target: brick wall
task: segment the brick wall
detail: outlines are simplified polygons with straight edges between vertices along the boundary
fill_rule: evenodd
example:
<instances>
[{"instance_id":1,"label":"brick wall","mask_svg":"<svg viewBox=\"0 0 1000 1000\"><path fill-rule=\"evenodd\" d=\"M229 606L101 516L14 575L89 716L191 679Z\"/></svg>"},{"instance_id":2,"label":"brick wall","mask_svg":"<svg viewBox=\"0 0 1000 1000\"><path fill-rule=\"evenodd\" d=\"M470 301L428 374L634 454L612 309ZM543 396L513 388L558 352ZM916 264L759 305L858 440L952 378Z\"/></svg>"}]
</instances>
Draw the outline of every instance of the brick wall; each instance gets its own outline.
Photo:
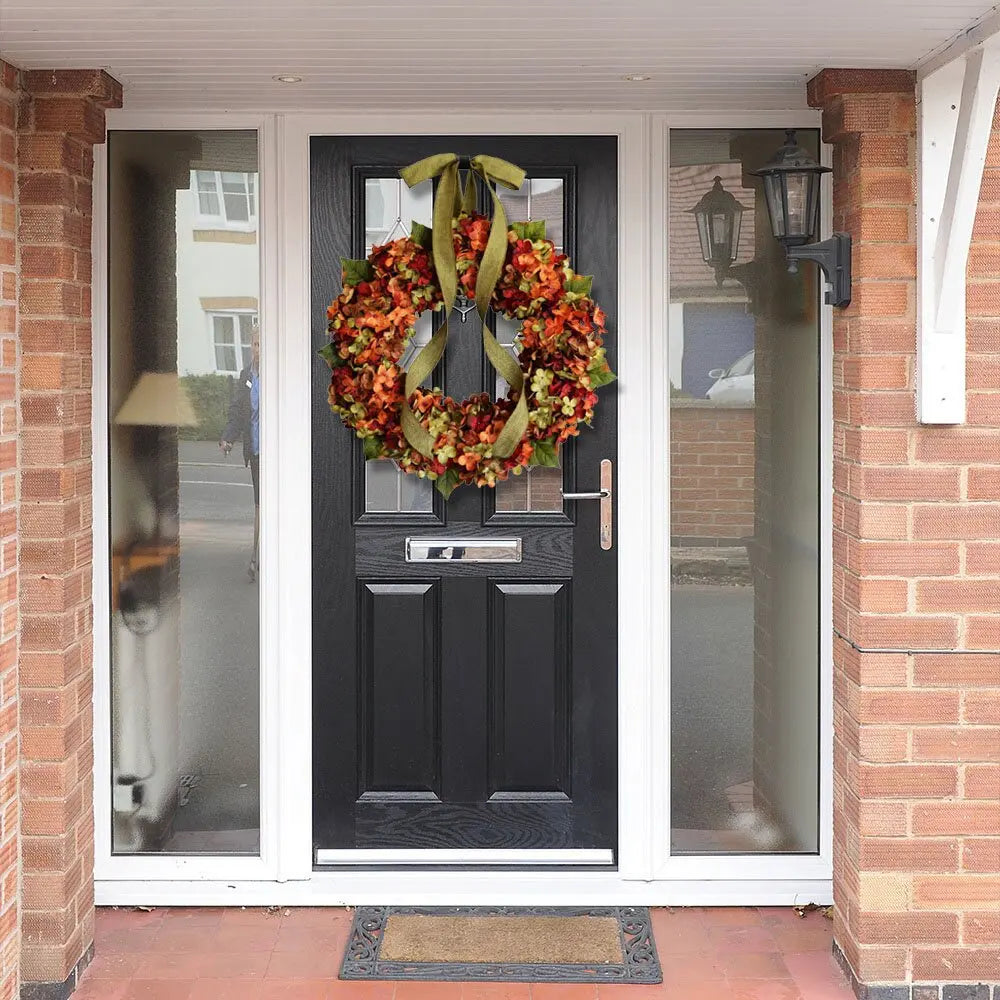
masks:
<instances>
[{"instance_id":1,"label":"brick wall","mask_svg":"<svg viewBox=\"0 0 1000 1000\"><path fill-rule=\"evenodd\" d=\"M754 533L754 429L755 413L753 409L724 407L674 400L671 409L671 533L675 545L740 544Z\"/></svg>"},{"instance_id":2,"label":"brick wall","mask_svg":"<svg viewBox=\"0 0 1000 1000\"><path fill-rule=\"evenodd\" d=\"M19 913L18 834L18 692L17 646L18 642L17 449L17 255L16 116L20 74L14 68L0 60L0 1000L10 1000L18 994Z\"/></svg>"},{"instance_id":3,"label":"brick wall","mask_svg":"<svg viewBox=\"0 0 1000 1000\"><path fill-rule=\"evenodd\" d=\"M857 980L866 984L1000 982L1000 951L996 901L1000 896L1000 656L959 652L1000 647L998 545L1000 534L1000 341L998 337L1000 241L997 223L1000 141L993 141L969 275L969 424L961 427L920 427L914 417L916 305L914 80L908 71L827 71L810 82L810 101L824 111L824 138L835 145L835 227L854 235L855 300L835 318L834 620L835 624L835 931L838 944ZM909 655L906 649L949 649L945 654Z\"/></svg>"},{"instance_id":4,"label":"brick wall","mask_svg":"<svg viewBox=\"0 0 1000 1000\"><path fill-rule=\"evenodd\" d=\"M21 284L19 302L21 458L21 655L20 659L23 889L21 977L27 982L72 983L93 942L92 674L91 331L91 213L92 145L104 140L104 109L121 103L120 86L101 71L33 71L24 73L18 130L19 239Z\"/></svg>"}]
</instances>

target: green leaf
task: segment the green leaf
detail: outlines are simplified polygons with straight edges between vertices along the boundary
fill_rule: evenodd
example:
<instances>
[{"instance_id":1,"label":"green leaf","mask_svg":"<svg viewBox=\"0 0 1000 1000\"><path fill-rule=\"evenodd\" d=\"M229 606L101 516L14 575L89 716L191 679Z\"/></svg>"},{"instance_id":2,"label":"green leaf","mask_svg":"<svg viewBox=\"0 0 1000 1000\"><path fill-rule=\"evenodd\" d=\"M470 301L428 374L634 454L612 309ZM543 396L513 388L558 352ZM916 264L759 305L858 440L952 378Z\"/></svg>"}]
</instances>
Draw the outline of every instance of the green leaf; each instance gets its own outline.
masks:
<instances>
[{"instance_id":1,"label":"green leaf","mask_svg":"<svg viewBox=\"0 0 1000 1000\"><path fill-rule=\"evenodd\" d=\"M597 388L615 381L617 377L611 370L605 361L598 363L597 361L589 368L587 373L590 379L592 388Z\"/></svg>"},{"instance_id":2,"label":"green leaf","mask_svg":"<svg viewBox=\"0 0 1000 1000\"><path fill-rule=\"evenodd\" d=\"M366 260L357 260L341 258L344 286L354 286L363 281L370 281L374 276L374 271L371 264Z\"/></svg>"},{"instance_id":3,"label":"green leaf","mask_svg":"<svg viewBox=\"0 0 1000 1000\"><path fill-rule=\"evenodd\" d=\"M459 475L457 471L453 469L448 469L445 473L438 477L435 482L436 489L447 499L459 484Z\"/></svg>"},{"instance_id":4,"label":"green leaf","mask_svg":"<svg viewBox=\"0 0 1000 1000\"><path fill-rule=\"evenodd\" d=\"M432 244L432 229L414 220L411 223L411 230L410 234L413 241L424 248L431 248Z\"/></svg>"},{"instance_id":5,"label":"green leaf","mask_svg":"<svg viewBox=\"0 0 1000 1000\"><path fill-rule=\"evenodd\" d=\"M331 342L325 345L316 353L326 361L331 368L339 367L347 363L339 354Z\"/></svg>"},{"instance_id":6,"label":"green leaf","mask_svg":"<svg viewBox=\"0 0 1000 1000\"><path fill-rule=\"evenodd\" d=\"M534 220L526 222L515 222L510 225L510 229L514 232L519 239L529 240L533 241L546 239L546 224L544 220Z\"/></svg>"},{"instance_id":7,"label":"green leaf","mask_svg":"<svg viewBox=\"0 0 1000 1000\"><path fill-rule=\"evenodd\" d=\"M363 442L364 456L366 460L373 460L380 458L381 448L381 442L375 437L364 437Z\"/></svg>"},{"instance_id":8,"label":"green leaf","mask_svg":"<svg viewBox=\"0 0 1000 1000\"><path fill-rule=\"evenodd\" d=\"M565 286L567 291L584 296L590 296L592 287L593 277L590 276L577 275L567 281Z\"/></svg>"},{"instance_id":9,"label":"green leaf","mask_svg":"<svg viewBox=\"0 0 1000 1000\"><path fill-rule=\"evenodd\" d=\"M535 441L529 464L534 465L558 468L560 463L558 451L558 446L554 440Z\"/></svg>"}]
</instances>

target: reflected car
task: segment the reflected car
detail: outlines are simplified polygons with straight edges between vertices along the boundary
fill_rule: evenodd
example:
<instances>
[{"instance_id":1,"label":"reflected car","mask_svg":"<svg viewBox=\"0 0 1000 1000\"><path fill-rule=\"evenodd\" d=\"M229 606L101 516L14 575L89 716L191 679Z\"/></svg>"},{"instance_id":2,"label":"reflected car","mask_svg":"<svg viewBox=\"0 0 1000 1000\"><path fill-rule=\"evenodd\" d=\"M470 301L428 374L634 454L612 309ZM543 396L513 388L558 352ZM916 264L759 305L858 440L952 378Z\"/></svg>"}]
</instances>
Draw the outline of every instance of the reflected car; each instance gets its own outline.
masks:
<instances>
[{"instance_id":1,"label":"reflected car","mask_svg":"<svg viewBox=\"0 0 1000 1000\"><path fill-rule=\"evenodd\" d=\"M754 364L755 352L751 350L727 368L717 368L708 372L709 377L715 380L713 384L706 392L706 398L719 403L739 404L751 406L754 404Z\"/></svg>"}]
</instances>

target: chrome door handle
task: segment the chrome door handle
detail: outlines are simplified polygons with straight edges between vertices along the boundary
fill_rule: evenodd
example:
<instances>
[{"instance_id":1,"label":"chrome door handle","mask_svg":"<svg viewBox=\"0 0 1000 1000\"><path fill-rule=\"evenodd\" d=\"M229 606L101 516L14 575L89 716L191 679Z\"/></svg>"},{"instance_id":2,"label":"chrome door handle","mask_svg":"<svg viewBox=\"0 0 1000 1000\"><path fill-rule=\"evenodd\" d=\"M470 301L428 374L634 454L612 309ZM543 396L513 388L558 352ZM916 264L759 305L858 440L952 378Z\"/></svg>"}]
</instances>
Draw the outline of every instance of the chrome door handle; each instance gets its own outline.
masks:
<instances>
[{"instance_id":1,"label":"chrome door handle","mask_svg":"<svg viewBox=\"0 0 1000 1000\"><path fill-rule=\"evenodd\" d=\"M600 466L600 489L596 491L576 492L562 492L562 499L567 500L600 500L600 542L602 550L611 550L613 542L612 526L613 522L612 485L613 469L611 459L602 459Z\"/></svg>"},{"instance_id":2,"label":"chrome door handle","mask_svg":"<svg viewBox=\"0 0 1000 1000\"><path fill-rule=\"evenodd\" d=\"M588 492L571 492L573 493L562 492L561 495L564 500L601 500L610 498L612 492L608 489L602 489L598 491Z\"/></svg>"}]
</instances>

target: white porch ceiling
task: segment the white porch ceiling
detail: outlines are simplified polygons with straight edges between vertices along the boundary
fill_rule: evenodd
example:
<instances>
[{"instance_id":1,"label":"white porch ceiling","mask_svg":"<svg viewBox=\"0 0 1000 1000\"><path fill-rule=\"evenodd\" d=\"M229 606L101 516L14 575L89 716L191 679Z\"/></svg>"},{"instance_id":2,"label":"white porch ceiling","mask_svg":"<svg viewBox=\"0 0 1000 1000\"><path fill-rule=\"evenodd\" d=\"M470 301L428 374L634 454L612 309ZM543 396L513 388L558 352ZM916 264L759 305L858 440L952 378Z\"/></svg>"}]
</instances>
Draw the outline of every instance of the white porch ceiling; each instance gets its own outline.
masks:
<instances>
[{"instance_id":1,"label":"white porch ceiling","mask_svg":"<svg viewBox=\"0 0 1000 1000\"><path fill-rule=\"evenodd\" d=\"M0 0L0 55L23 68L104 68L124 83L128 108L301 109L339 106L385 108L452 107L676 109L775 109L805 106L804 82L822 67L913 67L996 8L983 0L547 0L114 0ZM280 84L271 79L280 73L302 76L301 84ZM648 82L625 82L623 75L648 74Z\"/></svg>"}]
</instances>

